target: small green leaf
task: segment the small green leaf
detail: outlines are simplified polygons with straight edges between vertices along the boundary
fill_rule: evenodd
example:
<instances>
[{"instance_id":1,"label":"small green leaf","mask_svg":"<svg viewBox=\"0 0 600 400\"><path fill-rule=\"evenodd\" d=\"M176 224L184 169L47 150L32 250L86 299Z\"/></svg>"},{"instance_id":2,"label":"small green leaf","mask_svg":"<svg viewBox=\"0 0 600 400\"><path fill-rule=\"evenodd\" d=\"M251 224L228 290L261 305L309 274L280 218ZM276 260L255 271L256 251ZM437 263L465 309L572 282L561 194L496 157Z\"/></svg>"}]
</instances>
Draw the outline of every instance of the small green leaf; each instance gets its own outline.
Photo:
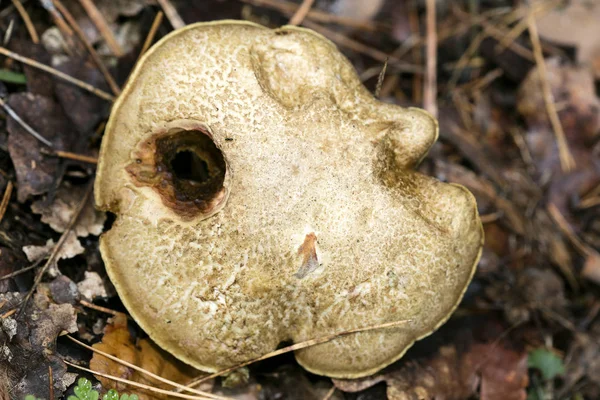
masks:
<instances>
[{"instance_id":1,"label":"small green leaf","mask_svg":"<svg viewBox=\"0 0 600 400\"><path fill-rule=\"evenodd\" d=\"M25 75L21 73L17 73L9 70L4 69L0 69L0 81L17 84L26 84L26 79Z\"/></svg>"},{"instance_id":2,"label":"small green leaf","mask_svg":"<svg viewBox=\"0 0 600 400\"><path fill-rule=\"evenodd\" d=\"M129 396L129 400L139 400L137 395L133 394L132 394Z\"/></svg>"},{"instance_id":3,"label":"small green leaf","mask_svg":"<svg viewBox=\"0 0 600 400\"><path fill-rule=\"evenodd\" d=\"M565 370L563 361L554 353L544 348L539 348L529 353L528 360L528 367L538 369L541 373L544 380L548 381L553 379L559 375L564 374Z\"/></svg>"},{"instance_id":4,"label":"small green leaf","mask_svg":"<svg viewBox=\"0 0 600 400\"><path fill-rule=\"evenodd\" d=\"M33 395L30 394L25 396L25 400L39 400Z\"/></svg>"},{"instance_id":5,"label":"small green leaf","mask_svg":"<svg viewBox=\"0 0 600 400\"><path fill-rule=\"evenodd\" d=\"M127 394L122 394L120 398L120 400L129 400L129 395Z\"/></svg>"},{"instance_id":6,"label":"small green leaf","mask_svg":"<svg viewBox=\"0 0 600 400\"><path fill-rule=\"evenodd\" d=\"M98 400L99 396L99 395L98 391L94 390L91 390L88 394L88 400Z\"/></svg>"},{"instance_id":7,"label":"small green leaf","mask_svg":"<svg viewBox=\"0 0 600 400\"><path fill-rule=\"evenodd\" d=\"M103 400L119 400L119 396L117 391L113 389L111 389L103 396Z\"/></svg>"}]
</instances>

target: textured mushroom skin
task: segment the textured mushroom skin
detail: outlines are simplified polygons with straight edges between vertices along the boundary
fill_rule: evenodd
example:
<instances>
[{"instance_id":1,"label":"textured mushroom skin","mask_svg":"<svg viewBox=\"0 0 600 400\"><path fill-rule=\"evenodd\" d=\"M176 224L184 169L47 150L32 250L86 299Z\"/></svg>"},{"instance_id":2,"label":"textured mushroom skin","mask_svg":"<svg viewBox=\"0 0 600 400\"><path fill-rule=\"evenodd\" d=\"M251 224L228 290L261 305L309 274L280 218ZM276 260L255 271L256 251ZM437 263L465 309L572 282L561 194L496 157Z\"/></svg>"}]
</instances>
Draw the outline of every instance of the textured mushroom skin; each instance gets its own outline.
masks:
<instances>
[{"instance_id":1,"label":"textured mushroom skin","mask_svg":"<svg viewBox=\"0 0 600 400\"><path fill-rule=\"evenodd\" d=\"M166 36L143 57L114 107L102 145L95 191L97 207L117 214L114 225L101 239L101 251L110 277L129 312L154 341L180 359L202 370L216 371L273 351L282 341L298 342L350 329L405 319L411 320L401 327L354 334L296 352L297 361L311 372L338 378L366 377L400 358L413 342L437 329L457 306L475 270L484 237L473 196L463 187L443 183L412 171L438 137L435 119L419 109L405 109L379 102L362 86L349 62L328 40L309 30L293 27L271 30L248 22L225 21L192 25ZM163 168L153 169L159 153L154 143L184 130L209 137L225 158L226 170L219 193L195 207L167 201L170 182ZM174 202L188 200L186 196L173 195Z\"/></svg>"}]
</instances>

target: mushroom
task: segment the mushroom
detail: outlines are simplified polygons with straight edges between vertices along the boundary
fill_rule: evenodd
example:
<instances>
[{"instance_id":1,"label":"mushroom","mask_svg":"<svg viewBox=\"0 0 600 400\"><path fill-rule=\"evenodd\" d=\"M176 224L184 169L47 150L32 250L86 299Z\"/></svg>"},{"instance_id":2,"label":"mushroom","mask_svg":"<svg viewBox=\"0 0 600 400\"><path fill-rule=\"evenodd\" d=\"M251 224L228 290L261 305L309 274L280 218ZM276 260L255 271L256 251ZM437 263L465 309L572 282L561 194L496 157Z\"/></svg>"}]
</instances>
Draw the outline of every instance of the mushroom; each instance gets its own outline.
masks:
<instances>
[{"instance_id":1,"label":"mushroom","mask_svg":"<svg viewBox=\"0 0 600 400\"><path fill-rule=\"evenodd\" d=\"M342 379L369 375L399 359L414 342L430 334L447 320L461 299L474 272L484 239L474 197L462 186L443 183L413 171L437 138L437 122L425 111L381 103L364 88L348 60L327 39L307 29L288 26L273 30L248 22L224 21L190 25L165 37L141 59L113 109L102 144L95 189L97 207L116 213L116 221L101 238L101 251L109 275L128 311L157 344L193 367L213 372L271 352L283 341L299 342L344 331L405 319L409 322L399 327L360 332L295 352L299 364L314 373Z\"/></svg>"}]
</instances>

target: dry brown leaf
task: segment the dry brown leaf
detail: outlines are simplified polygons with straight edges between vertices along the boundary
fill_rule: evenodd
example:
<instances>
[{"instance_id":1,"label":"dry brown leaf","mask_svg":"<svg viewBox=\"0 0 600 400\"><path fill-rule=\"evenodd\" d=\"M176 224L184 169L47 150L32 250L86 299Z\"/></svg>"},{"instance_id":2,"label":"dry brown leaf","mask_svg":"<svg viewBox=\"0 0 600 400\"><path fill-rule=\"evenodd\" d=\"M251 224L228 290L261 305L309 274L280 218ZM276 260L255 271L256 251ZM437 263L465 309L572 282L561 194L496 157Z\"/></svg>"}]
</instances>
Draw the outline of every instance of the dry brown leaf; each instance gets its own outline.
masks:
<instances>
[{"instance_id":1,"label":"dry brown leaf","mask_svg":"<svg viewBox=\"0 0 600 400\"><path fill-rule=\"evenodd\" d=\"M59 250L57 259L69 259L83 253L85 250L73 232L69 232L66 240ZM27 258L30 262L35 262L44 257L50 254L56 245L53 239L48 239L45 245L41 246L29 245L22 248L23 252L26 254Z\"/></svg>"},{"instance_id":2,"label":"dry brown leaf","mask_svg":"<svg viewBox=\"0 0 600 400\"><path fill-rule=\"evenodd\" d=\"M459 352L454 345L442 347L436 356L430 359L409 362L396 369L386 373L358 380L334 380L334 384L342 391L353 392L363 390L381 381L387 381L387 395L389 400L423 400L427 399L446 400L462 400L476 395L479 387L480 399L485 400L525 400L528 381L527 368L527 353L508 349L499 344L474 344L467 352Z\"/></svg>"},{"instance_id":3,"label":"dry brown leaf","mask_svg":"<svg viewBox=\"0 0 600 400\"><path fill-rule=\"evenodd\" d=\"M198 376L200 372L184 364L160 349L149 339L138 340L137 345L133 343L128 329L126 316L120 314L114 318L110 324L106 326L103 341L92 346L97 349L110 354L162 377L178 383L185 383ZM160 382L94 352L90 365L90 369L107 374L164 389L172 389L172 387ZM130 386L97 376L105 390L114 389L127 392L131 390ZM135 393L139 395L139 400L164 399L168 397L150 392L146 390L136 389ZM212 386L212 381L208 387L200 387L199 390L210 390Z\"/></svg>"},{"instance_id":4,"label":"dry brown leaf","mask_svg":"<svg viewBox=\"0 0 600 400\"><path fill-rule=\"evenodd\" d=\"M581 63L587 63L592 62L600 56L600 44L597 39L600 35L600 24L597 23L600 19L600 2L593 0L571 0L567 6L561 5L547 13L537 18L537 25L540 36L545 39L561 45L571 46L577 48L577 60ZM600 74L600 69L595 72Z\"/></svg>"},{"instance_id":5,"label":"dry brown leaf","mask_svg":"<svg viewBox=\"0 0 600 400\"><path fill-rule=\"evenodd\" d=\"M84 195L86 187L82 185L76 187L66 183L58 189L52 205L48 206L45 199L38 200L33 202L31 208L34 213L41 214L41 220L52 227L55 231L60 233L64 232ZM95 209L93 205L93 200L91 196L88 202L82 211L73 230L79 237L85 237L90 234L95 235L102 233L103 228L106 217L104 213Z\"/></svg>"}]
</instances>

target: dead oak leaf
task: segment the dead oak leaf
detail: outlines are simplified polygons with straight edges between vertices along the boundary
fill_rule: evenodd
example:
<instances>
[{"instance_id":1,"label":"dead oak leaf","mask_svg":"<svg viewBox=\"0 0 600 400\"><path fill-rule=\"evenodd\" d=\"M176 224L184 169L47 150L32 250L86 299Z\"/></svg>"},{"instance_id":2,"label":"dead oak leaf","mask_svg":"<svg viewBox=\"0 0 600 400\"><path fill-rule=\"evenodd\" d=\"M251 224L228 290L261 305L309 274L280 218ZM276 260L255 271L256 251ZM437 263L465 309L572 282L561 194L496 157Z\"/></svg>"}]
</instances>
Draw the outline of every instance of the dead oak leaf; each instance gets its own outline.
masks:
<instances>
[{"instance_id":1,"label":"dead oak leaf","mask_svg":"<svg viewBox=\"0 0 600 400\"><path fill-rule=\"evenodd\" d=\"M102 342L94 344L94 348L112 355L171 381L184 384L200 374L200 372L184 364L162 350L149 339L141 339L134 344L128 329L126 316L120 314L114 318L110 324L106 326ZM91 370L122 378L164 389L173 389L168 385L158 381L128 367L111 360L95 352L89 365ZM128 385L97 376L105 390L114 389L118 391L126 391L131 389ZM167 397L146 390L136 389L140 400L163 399ZM207 387L201 388L199 390L207 390ZM212 387L211 383L208 389Z\"/></svg>"},{"instance_id":2,"label":"dead oak leaf","mask_svg":"<svg viewBox=\"0 0 600 400\"><path fill-rule=\"evenodd\" d=\"M452 345L442 347L433 358L408 362L397 368L383 374L356 380L333 380L336 387L342 391L353 392L365 389L384 380L387 384L387 395L389 400L461 400L472 397L479 391L481 400L525 400L528 381L527 368L527 354L504 348L500 345L487 344L474 344L468 351L460 352Z\"/></svg>"}]
</instances>

